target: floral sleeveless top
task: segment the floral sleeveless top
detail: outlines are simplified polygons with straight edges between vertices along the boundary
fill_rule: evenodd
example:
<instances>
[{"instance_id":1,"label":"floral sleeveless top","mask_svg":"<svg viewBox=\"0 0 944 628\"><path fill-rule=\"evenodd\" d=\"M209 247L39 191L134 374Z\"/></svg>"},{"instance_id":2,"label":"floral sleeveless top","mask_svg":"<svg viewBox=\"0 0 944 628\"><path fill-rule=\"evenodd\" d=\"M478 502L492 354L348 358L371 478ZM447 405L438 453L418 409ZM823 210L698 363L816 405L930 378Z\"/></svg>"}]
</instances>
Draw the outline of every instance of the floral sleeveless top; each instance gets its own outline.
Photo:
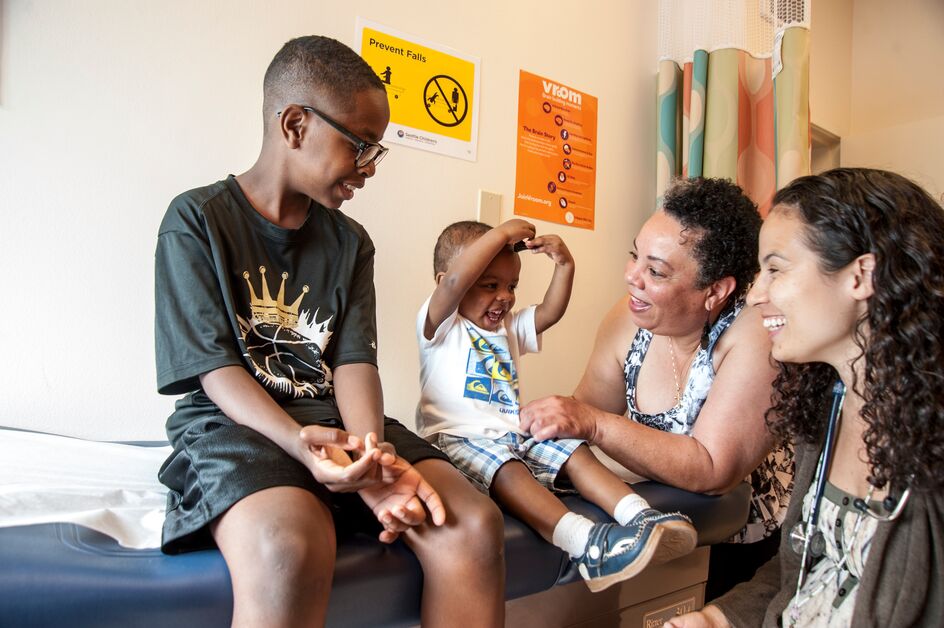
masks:
<instances>
[{"instance_id":1,"label":"floral sleeveless top","mask_svg":"<svg viewBox=\"0 0 944 628\"><path fill-rule=\"evenodd\" d=\"M680 402L673 408L657 414L644 414L636 407L636 386L639 372L654 335L644 328L637 331L624 363L624 376L626 388L627 416L639 423L663 431L680 434L691 434L701 409L707 397L715 376L712 354L718 339L732 324L744 307L744 300L738 300L726 308L710 330L708 347L704 349L699 348L693 360ZM754 490L747 525L727 542L749 543L758 541L776 532L784 519L792 490L793 476L793 450L788 447L780 447L769 454L747 479Z\"/></svg>"}]
</instances>

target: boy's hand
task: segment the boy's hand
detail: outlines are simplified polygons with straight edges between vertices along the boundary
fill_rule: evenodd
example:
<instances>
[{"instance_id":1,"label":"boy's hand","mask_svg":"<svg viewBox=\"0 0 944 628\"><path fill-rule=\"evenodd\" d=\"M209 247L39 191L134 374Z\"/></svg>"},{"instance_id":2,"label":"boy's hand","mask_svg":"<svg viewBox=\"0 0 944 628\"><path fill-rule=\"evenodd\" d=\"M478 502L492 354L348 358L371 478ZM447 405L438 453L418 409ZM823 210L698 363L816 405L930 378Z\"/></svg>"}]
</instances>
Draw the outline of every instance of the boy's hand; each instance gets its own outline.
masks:
<instances>
[{"instance_id":1,"label":"boy's hand","mask_svg":"<svg viewBox=\"0 0 944 628\"><path fill-rule=\"evenodd\" d=\"M404 531L425 521L427 508L431 516L432 523L437 526L441 525L445 522L446 514L441 498L415 468L402 458L385 452L381 467L383 479L383 483L362 489L359 493L363 500L372 510L384 528L379 537L382 542L391 543Z\"/></svg>"},{"instance_id":2,"label":"boy's hand","mask_svg":"<svg viewBox=\"0 0 944 628\"><path fill-rule=\"evenodd\" d=\"M361 439L342 430L313 425L302 428L299 436L304 450L302 460L310 470L314 478L331 492L352 492L376 485L382 481L380 466L384 452L375 446L368 450ZM372 433L367 435L367 442L375 443L377 438ZM353 460L347 452L353 452L358 458Z\"/></svg>"},{"instance_id":3,"label":"boy's hand","mask_svg":"<svg viewBox=\"0 0 944 628\"><path fill-rule=\"evenodd\" d=\"M566 245L559 236L552 234L537 236L524 244L532 253L544 253L558 265L563 266L574 265L574 260L569 250Z\"/></svg>"},{"instance_id":4,"label":"boy's hand","mask_svg":"<svg viewBox=\"0 0 944 628\"><path fill-rule=\"evenodd\" d=\"M519 241L533 238L536 233L534 225L524 220L518 219L511 219L494 228L506 237L507 244L514 244Z\"/></svg>"}]
</instances>

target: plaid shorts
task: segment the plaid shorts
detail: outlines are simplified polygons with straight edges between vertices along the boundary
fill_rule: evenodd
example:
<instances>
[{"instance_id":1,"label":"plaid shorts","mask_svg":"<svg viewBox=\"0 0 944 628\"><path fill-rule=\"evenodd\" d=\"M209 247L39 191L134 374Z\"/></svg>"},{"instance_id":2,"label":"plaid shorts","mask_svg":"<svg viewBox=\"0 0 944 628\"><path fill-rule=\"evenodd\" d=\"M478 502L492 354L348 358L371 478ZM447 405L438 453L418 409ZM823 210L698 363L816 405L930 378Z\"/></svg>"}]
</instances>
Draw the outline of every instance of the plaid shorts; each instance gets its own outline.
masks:
<instances>
[{"instance_id":1,"label":"plaid shorts","mask_svg":"<svg viewBox=\"0 0 944 628\"><path fill-rule=\"evenodd\" d=\"M436 434L432 442L449 457L453 464L483 492L488 493L495 474L507 462L516 460L525 464L539 483L547 489L558 492L568 492L569 486L556 486L555 482L560 470L577 448L586 441L575 439L537 441L533 438L510 432L498 438L469 438L443 433Z\"/></svg>"}]
</instances>

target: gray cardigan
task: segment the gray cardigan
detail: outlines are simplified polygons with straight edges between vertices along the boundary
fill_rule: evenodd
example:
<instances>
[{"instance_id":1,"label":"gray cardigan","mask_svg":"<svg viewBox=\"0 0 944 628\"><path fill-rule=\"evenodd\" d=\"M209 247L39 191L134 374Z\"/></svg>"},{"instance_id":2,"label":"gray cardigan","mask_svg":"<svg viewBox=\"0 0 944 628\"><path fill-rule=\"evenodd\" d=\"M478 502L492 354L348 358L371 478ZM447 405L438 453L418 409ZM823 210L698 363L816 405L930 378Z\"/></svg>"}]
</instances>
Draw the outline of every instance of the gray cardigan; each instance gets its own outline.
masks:
<instances>
[{"instance_id":1,"label":"gray cardigan","mask_svg":"<svg viewBox=\"0 0 944 628\"><path fill-rule=\"evenodd\" d=\"M878 524L856 597L852 625L858 627L944 626L944 496L944 491L914 491L898 520ZM779 554L759 569L752 580L739 586L711 603L720 608L734 627L777 627L782 613L795 593L800 557L789 547L789 533L800 517L803 498L812 483L820 451L819 446L797 445L794 497L791 502L784 522Z\"/></svg>"}]
</instances>

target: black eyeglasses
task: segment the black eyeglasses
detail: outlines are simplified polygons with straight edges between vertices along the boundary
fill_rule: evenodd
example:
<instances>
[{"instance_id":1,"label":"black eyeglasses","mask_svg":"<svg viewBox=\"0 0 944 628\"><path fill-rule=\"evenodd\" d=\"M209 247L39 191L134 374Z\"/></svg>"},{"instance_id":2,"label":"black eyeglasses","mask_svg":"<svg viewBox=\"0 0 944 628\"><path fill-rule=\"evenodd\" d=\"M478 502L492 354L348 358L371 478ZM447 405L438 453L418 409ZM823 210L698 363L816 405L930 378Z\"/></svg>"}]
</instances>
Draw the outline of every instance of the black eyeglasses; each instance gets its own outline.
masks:
<instances>
[{"instance_id":1,"label":"black eyeglasses","mask_svg":"<svg viewBox=\"0 0 944 628\"><path fill-rule=\"evenodd\" d=\"M350 141L353 143L357 150L354 160L355 166L359 168L363 168L370 164L378 165L387 153L389 149L376 142L371 142L364 140L330 117L316 108L306 105L299 105L304 110L313 113L318 116L330 126L346 137ZM276 112L276 116L281 116L282 110Z\"/></svg>"}]
</instances>

